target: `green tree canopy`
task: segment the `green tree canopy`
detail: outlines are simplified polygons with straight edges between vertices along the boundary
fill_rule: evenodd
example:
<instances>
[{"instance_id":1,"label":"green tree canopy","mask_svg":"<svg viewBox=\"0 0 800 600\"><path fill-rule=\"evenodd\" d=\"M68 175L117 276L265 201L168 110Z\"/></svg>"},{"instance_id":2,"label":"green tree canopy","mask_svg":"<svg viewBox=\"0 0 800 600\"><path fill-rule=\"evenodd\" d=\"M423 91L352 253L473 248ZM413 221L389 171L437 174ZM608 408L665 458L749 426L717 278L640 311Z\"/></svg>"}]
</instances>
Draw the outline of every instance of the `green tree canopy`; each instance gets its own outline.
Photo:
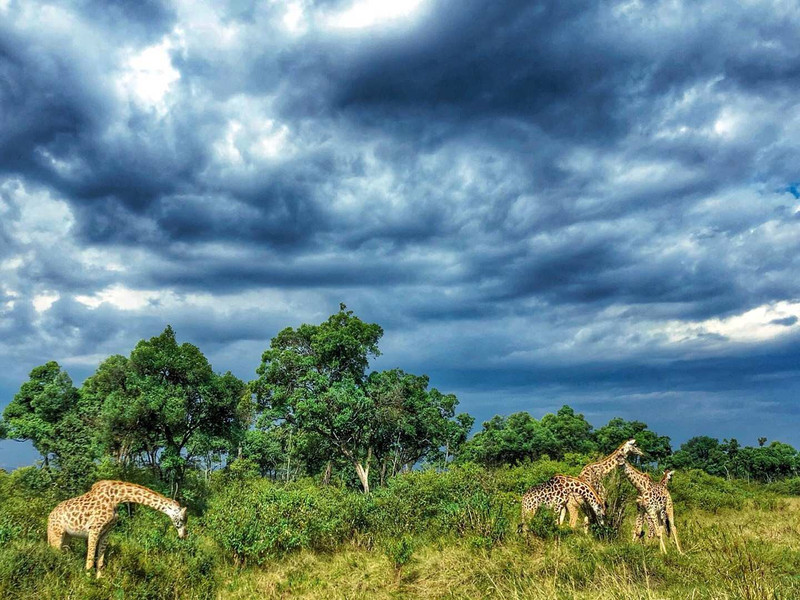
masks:
<instances>
[{"instance_id":1,"label":"green tree canopy","mask_svg":"<svg viewBox=\"0 0 800 600\"><path fill-rule=\"evenodd\" d=\"M576 414L573 408L563 405L556 414L549 413L544 415L541 420L541 424L552 433L559 445L559 456L569 453L591 454L596 451L596 446L592 437L592 426L585 418L583 414Z\"/></svg>"},{"instance_id":2,"label":"green tree canopy","mask_svg":"<svg viewBox=\"0 0 800 600\"><path fill-rule=\"evenodd\" d=\"M27 382L23 383L19 391L5 409L3 414L8 436L15 439L30 440L47 462L54 456L58 457L64 430L64 419L78 408L79 395L68 374L54 360L33 369Z\"/></svg>"},{"instance_id":3,"label":"green tree canopy","mask_svg":"<svg viewBox=\"0 0 800 600\"><path fill-rule=\"evenodd\" d=\"M301 432L317 434L344 456L355 468L365 492L369 490L369 468L374 449L371 443L376 417L376 407L366 392L366 372L370 357L379 356L378 342L384 332L380 326L363 322L342 304L338 312L319 325L304 324L296 329L286 328L271 340L270 348L263 353L261 365L257 369L258 377L251 385L260 405L269 418L287 421Z\"/></svg>"},{"instance_id":4,"label":"green tree canopy","mask_svg":"<svg viewBox=\"0 0 800 600\"><path fill-rule=\"evenodd\" d=\"M536 460L544 456L555 458L561 458L561 445L553 432L526 412L517 412L506 417L498 415L483 423L482 430L474 435L465 445L460 457L461 460L477 462L489 466L497 466L507 464L517 464L531 460Z\"/></svg>"},{"instance_id":5,"label":"green tree canopy","mask_svg":"<svg viewBox=\"0 0 800 600\"><path fill-rule=\"evenodd\" d=\"M453 421L458 400L454 394L443 394L435 388L428 390L429 378L425 375L419 376L407 373L399 369L371 373L367 382L367 394L375 406L375 423L371 440L381 472L381 483L387 475L393 475L403 468L409 468L424 459L434 462L438 460L446 461L465 440L473 421L468 415L460 415Z\"/></svg>"},{"instance_id":6,"label":"green tree canopy","mask_svg":"<svg viewBox=\"0 0 800 600\"><path fill-rule=\"evenodd\" d=\"M599 452L605 455L609 454L628 439L635 438L638 446L644 453L642 459L644 463L661 462L671 454L670 438L666 436L660 436L648 429L647 425L640 421L628 421L618 417L610 420L608 424L594 431L594 437Z\"/></svg>"},{"instance_id":7,"label":"green tree canopy","mask_svg":"<svg viewBox=\"0 0 800 600\"><path fill-rule=\"evenodd\" d=\"M96 373L85 382L82 392L88 404L101 403L104 438L112 452L119 456L145 452L154 468L167 474L177 485L182 480L186 466L194 457L211 449L219 450L229 442L243 426L239 408L245 393L246 385L229 372L221 375L214 373L207 359L197 347L188 343L178 344L173 329L168 326L161 335L139 342L129 357L113 356L101 364Z\"/></svg>"}]
</instances>

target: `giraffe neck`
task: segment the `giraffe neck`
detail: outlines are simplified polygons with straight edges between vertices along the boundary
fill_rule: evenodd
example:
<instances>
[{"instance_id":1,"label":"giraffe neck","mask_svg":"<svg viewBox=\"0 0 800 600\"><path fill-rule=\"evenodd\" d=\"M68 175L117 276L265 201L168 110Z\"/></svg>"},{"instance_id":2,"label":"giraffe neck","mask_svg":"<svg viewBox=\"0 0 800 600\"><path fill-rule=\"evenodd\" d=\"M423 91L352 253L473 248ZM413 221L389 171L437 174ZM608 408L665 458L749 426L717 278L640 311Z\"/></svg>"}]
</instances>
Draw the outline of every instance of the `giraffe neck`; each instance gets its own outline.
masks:
<instances>
[{"instance_id":1,"label":"giraffe neck","mask_svg":"<svg viewBox=\"0 0 800 600\"><path fill-rule=\"evenodd\" d=\"M652 485L652 481L648 475L637 470L626 461L624 461L623 466L626 475L630 481L639 492L645 492L649 490Z\"/></svg>"},{"instance_id":2,"label":"giraffe neck","mask_svg":"<svg viewBox=\"0 0 800 600\"><path fill-rule=\"evenodd\" d=\"M617 468L618 464L617 460L619 456L623 456L622 446L621 446L603 459L595 463L593 463L592 468L601 475L605 475Z\"/></svg>"},{"instance_id":3,"label":"giraffe neck","mask_svg":"<svg viewBox=\"0 0 800 600\"><path fill-rule=\"evenodd\" d=\"M177 502L147 488L133 484L120 484L109 486L109 496L116 504L125 503L136 503L144 505L164 513L172 517L175 514L180 510L180 506Z\"/></svg>"}]
</instances>

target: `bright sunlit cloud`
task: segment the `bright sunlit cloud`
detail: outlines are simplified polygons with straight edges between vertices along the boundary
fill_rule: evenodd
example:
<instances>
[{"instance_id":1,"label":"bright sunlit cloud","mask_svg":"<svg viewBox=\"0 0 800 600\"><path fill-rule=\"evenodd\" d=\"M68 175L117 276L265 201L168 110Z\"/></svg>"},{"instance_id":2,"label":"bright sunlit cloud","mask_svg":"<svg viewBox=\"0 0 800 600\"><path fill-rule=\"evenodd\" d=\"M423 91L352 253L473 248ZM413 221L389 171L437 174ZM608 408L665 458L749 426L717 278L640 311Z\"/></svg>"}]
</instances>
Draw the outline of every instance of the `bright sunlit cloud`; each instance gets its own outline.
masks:
<instances>
[{"instance_id":1,"label":"bright sunlit cloud","mask_svg":"<svg viewBox=\"0 0 800 600\"><path fill-rule=\"evenodd\" d=\"M60 294L57 292L46 292L33 297L32 303L36 312L41 313L46 311L60 298Z\"/></svg>"},{"instance_id":2,"label":"bright sunlit cloud","mask_svg":"<svg viewBox=\"0 0 800 600\"><path fill-rule=\"evenodd\" d=\"M725 318L714 318L699 322L693 322L671 323L667 328L668 336L671 342L684 342L706 335L720 336L734 342L756 342L769 340L796 330L800 321L800 303L781 301L776 303L762 305L738 315Z\"/></svg>"},{"instance_id":3,"label":"bright sunlit cloud","mask_svg":"<svg viewBox=\"0 0 800 600\"><path fill-rule=\"evenodd\" d=\"M173 295L169 292L153 290L136 290L128 288L122 285L114 285L92 295L81 295L75 296L75 300L91 308L97 308L103 304L108 304L120 310L139 310L149 305L160 304L162 299L166 296L171 299Z\"/></svg>"},{"instance_id":4,"label":"bright sunlit cloud","mask_svg":"<svg viewBox=\"0 0 800 600\"><path fill-rule=\"evenodd\" d=\"M165 98L174 82L180 79L180 72L173 67L170 55L173 43L166 37L161 43L148 47L141 51L130 56L127 60L122 74L117 83L120 90L132 97L140 104L150 108L155 108L159 114L164 114L167 110Z\"/></svg>"},{"instance_id":5,"label":"bright sunlit cloud","mask_svg":"<svg viewBox=\"0 0 800 600\"><path fill-rule=\"evenodd\" d=\"M366 28L390 21L408 18L420 7L424 0L362 0L356 2L342 12L331 16L328 22L331 27L343 29L353 29Z\"/></svg>"}]
</instances>

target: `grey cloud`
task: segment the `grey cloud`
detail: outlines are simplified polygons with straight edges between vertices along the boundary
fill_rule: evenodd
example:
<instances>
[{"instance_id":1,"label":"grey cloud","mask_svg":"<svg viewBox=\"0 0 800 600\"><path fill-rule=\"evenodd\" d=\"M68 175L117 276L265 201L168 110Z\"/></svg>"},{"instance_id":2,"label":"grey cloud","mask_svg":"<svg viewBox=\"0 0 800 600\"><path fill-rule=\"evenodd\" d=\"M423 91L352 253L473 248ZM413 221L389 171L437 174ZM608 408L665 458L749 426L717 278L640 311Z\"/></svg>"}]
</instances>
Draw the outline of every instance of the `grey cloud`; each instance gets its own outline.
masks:
<instances>
[{"instance_id":1,"label":"grey cloud","mask_svg":"<svg viewBox=\"0 0 800 600\"><path fill-rule=\"evenodd\" d=\"M158 334L167 323L215 356L215 366L249 376L261 350L281 327L320 321L342 301L386 328L387 364L430 373L439 388L463 391L477 413L497 389L514 391L496 412L557 405L570 399L605 416L618 409L645 420L653 414L679 435L689 430L642 397L703 398L706 416L793 413L797 376L785 374L798 354L795 340L742 347L721 335L701 331L684 345L667 343L647 329L655 322L692 322L738 315L759 305L800 299L797 194L789 193L798 178L797 16L770 2L732 6L718 2L661 4L492 2L432 0L421 4L418 21L374 30L332 32L313 26L302 36L282 30L283 5L228 3L188 14L158 2L58 5L75 18L77 44L51 23L36 29L16 2L0 27L0 174L68 204L76 224L62 237L25 239L19 205L1 202L0 260L25 255L22 265L3 272L17 297L0 287L0 360L18 371L63 353L83 375L95 354L128 353L138 339ZM181 77L171 87L162 111L138 105L116 89L121 47L135 52L158 43L178 26L185 32L168 53ZM150 305L125 312L106 303L92 310L73 299L115 286L162 291ZM49 310L36 312L30 303L45 290L62 294ZM83 260L86 248L123 264L110 268ZM348 1L306 2L306 10L341 10ZM259 154L259 144L282 130L287 138ZM221 303L213 309L186 299L204 293ZM797 316L772 320L791 335ZM245 294L264 294L263 306L251 299L236 303ZM269 292L292 296L270 304Z\"/></svg>"}]
</instances>

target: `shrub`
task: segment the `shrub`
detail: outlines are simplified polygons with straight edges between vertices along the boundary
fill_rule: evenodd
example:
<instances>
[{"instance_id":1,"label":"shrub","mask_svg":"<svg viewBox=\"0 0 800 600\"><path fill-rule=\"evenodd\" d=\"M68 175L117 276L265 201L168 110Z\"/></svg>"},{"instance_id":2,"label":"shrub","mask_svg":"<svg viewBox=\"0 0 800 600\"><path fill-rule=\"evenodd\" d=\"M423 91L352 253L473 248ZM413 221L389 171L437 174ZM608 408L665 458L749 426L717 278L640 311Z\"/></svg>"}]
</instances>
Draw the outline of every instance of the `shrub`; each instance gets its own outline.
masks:
<instances>
[{"instance_id":1,"label":"shrub","mask_svg":"<svg viewBox=\"0 0 800 600\"><path fill-rule=\"evenodd\" d=\"M541 506L535 515L522 524L530 532L537 537L546 540L554 539L561 532L556 521L556 515L549 507Z\"/></svg>"},{"instance_id":2,"label":"shrub","mask_svg":"<svg viewBox=\"0 0 800 600\"><path fill-rule=\"evenodd\" d=\"M701 470L691 470L683 472L677 472L670 486L671 497L675 503L685 508L697 508L711 512L717 512L724 508L741 509L747 501L751 501L761 508L771 508L777 503L777 497L762 486L745 482L741 480L729 480L710 475Z\"/></svg>"},{"instance_id":3,"label":"shrub","mask_svg":"<svg viewBox=\"0 0 800 600\"><path fill-rule=\"evenodd\" d=\"M396 539L392 538L386 539L383 543L383 550L393 568L399 573L400 569L411 561L415 549L413 539L408 534Z\"/></svg>"},{"instance_id":4,"label":"shrub","mask_svg":"<svg viewBox=\"0 0 800 600\"><path fill-rule=\"evenodd\" d=\"M361 494L331 487L320 488L308 481L297 483L290 486L281 486L266 480L243 481L221 492L212 499L204 519L208 533L238 564L250 561L261 562L297 549L332 550L358 532L366 529L371 502Z\"/></svg>"}]
</instances>

